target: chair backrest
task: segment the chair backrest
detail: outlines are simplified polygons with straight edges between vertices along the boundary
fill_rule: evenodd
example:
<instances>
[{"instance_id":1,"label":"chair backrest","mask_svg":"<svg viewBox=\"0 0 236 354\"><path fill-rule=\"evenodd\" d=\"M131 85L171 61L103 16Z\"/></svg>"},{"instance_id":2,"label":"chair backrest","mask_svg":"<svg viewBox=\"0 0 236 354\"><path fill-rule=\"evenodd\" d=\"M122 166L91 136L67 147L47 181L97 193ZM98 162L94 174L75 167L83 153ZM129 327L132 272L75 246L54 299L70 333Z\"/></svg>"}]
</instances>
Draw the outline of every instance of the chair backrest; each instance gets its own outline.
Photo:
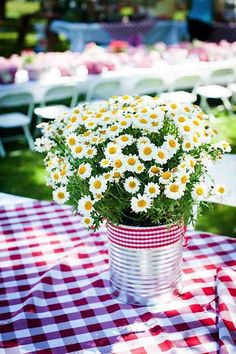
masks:
<instances>
[{"instance_id":1,"label":"chair backrest","mask_svg":"<svg viewBox=\"0 0 236 354\"><path fill-rule=\"evenodd\" d=\"M0 108L9 108L25 106L29 108L27 113L29 117L32 117L33 110L34 104L34 98L32 94L28 92L8 92L10 93L5 93L2 95L0 95Z\"/></svg>"},{"instance_id":2,"label":"chair backrest","mask_svg":"<svg viewBox=\"0 0 236 354\"><path fill-rule=\"evenodd\" d=\"M48 89L45 93L41 105L42 107L46 105L48 103L54 101L61 101L66 99L71 98L70 106L75 105L76 101L77 91L76 85L70 84L66 85L66 84L62 85L57 85Z\"/></svg>"},{"instance_id":3,"label":"chair backrest","mask_svg":"<svg viewBox=\"0 0 236 354\"><path fill-rule=\"evenodd\" d=\"M117 96L121 94L121 84L119 80L117 79L103 79L96 82L92 85L90 87L87 92L86 101L90 102L92 100L97 99L95 100L100 100L107 99L112 96Z\"/></svg>"},{"instance_id":4,"label":"chair backrest","mask_svg":"<svg viewBox=\"0 0 236 354\"><path fill-rule=\"evenodd\" d=\"M220 204L232 206L236 207L236 154L225 154L221 160L211 164L209 168L210 168L210 173L217 185L218 184L224 184L229 191L228 195L225 196L221 201L213 197L210 198L206 201L212 202L216 202Z\"/></svg>"},{"instance_id":5,"label":"chair backrest","mask_svg":"<svg viewBox=\"0 0 236 354\"><path fill-rule=\"evenodd\" d=\"M190 89L193 92L196 87L201 85L201 84L203 80L201 76L197 75L183 75L185 76L180 76L175 79L170 85L169 87L169 91L182 90Z\"/></svg>"},{"instance_id":6,"label":"chair backrest","mask_svg":"<svg viewBox=\"0 0 236 354\"><path fill-rule=\"evenodd\" d=\"M146 77L147 78L142 78L137 81L133 89L133 94L139 95L148 94L153 94L153 93L158 95L166 89L166 86L164 80L160 78Z\"/></svg>"},{"instance_id":7,"label":"chair backrest","mask_svg":"<svg viewBox=\"0 0 236 354\"><path fill-rule=\"evenodd\" d=\"M220 68L222 69L213 70L210 75L209 78L209 84L222 84L224 85L232 83L234 81L235 73L234 69L232 68Z\"/></svg>"}]
</instances>

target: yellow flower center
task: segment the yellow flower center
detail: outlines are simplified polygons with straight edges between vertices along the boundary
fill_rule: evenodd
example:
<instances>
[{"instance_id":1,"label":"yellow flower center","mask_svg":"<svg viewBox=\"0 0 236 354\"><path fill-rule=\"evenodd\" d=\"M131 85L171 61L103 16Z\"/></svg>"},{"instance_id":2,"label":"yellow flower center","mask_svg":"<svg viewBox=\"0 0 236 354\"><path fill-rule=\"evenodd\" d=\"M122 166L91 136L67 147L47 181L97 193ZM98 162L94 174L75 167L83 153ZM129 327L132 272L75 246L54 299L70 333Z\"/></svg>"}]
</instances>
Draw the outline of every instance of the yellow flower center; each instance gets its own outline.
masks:
<instances>
[{"instance_id":1,"label":"yellow flower center","mask_svg":"<svg viewBox=\"0 0 236 354\"><path fill-rule=\"evenodd\" d=\"M152 149L149 147L145 147L143 150L144 155L148 156L149 155L152 153Z\"/></svg>"},{"instance_id":2,"label":"yellow flower center","mask_svg":"<svg viewBox=\"0 0 236 354\"><path fill-rule=\"evenodd\" d=\"M185 142L185 146L187 149L191 148L191 143L187 142L186 144Z\"/></svg>"},{"instance_id":3,"label":"yellow flower center","mask_svg":"<svg viewBox=\"0 0 236 354\"><path fill-rule=\"evenodd\" d=\"M158 117L157 114L153 113L151 115L150 113L150 118L154 119Z\"/></svg>"},{"instance_id":4,"label":"yellow flower center","mask_svg":"<svg viewBox=\"0 0 236 354\"><path fill-rule=\"evenodd\" d=\"M76 154L77 153L80 153L82 150L83 149L82 146L77 146L75 149Z\"/></svg>"},{"instance_id":5,"label":"yellow flower center","mask_svg":"<svg viewBox=\"0 0 236 354\"><path fill-rule=\"evenodd\" d=\"M138 165L137 167L137 171L140 172L143 170L143 165Z\"/></svg>"},{"instance_id":6,"label":"yellow flower center","mask_svg":"<svg viewBox=\"0 0 236 354\"><path fill-rule=\"evenodd\" d=\"M181 122L181 123L186 121L185 117L182 116L178 118L178 121Z\"/></svg>"},{"instance_id":7,"label":"yellow flower center","mask_svg":"<svg viewBox=\"0 0 236 354\"><path fill-rule=\"evenodd\" d=\"M190 108L188 107L184 107L184 109L186 112L190 112Z\"/></svg>"},{"instance_id":8,"label":"yellow flower center","mask_svg":"<svg viewBox=\"0 0 236 354\"><path fill-rule=\"evenodd\" d=\"M169 106L173 109L176 109L177 107L177 105L176 104L172 104Z\"/></svg>"},{"instance_id":9,"label":"yellow flower center","mask_svg":"<svg viewBox=\"0 0 236 354\"><path fill-rule=\"evenodd\" d=\"M70 120L72 123L76 122L77 119L76 116L72 116L70 119Z\"/></svg>"},{"instance_id":10,"label":"yellow flower center","mask_svg":"<svg viewBox=\"0 0 236 354\"><path fill-rule=\"evenodd\" d=\"M116 160L114 165L116 166L114 167L120 168L123 164L121 160Z\"/></svg>"},{"instance_id":11,"label":"yellow flower center","mask_svg":"<svg viewBox=\"0 0 236 354\"><path fill-rule=\"evenodd\" d=\"M162 177L164 180L168 180L171 176L172 174L168 171L164 172L162 175Z\"/></svg>"},{"instance_id":12,"label":"yellow flower center","mask_svg":"<svg viewBox=\"0 0 236 354\"><path fill-rule=\"evenodd\" d=\"M140 200L139 199L137 203L138 207L143 208L147 205L147 202L143 199Z\"/></svg>"},{"instance_id":13,"label":"yellow flower center","mask_svg":"<svg viewBox=\"0 0 236 354\"><path fill-rule=\"evenodd\" d=\"M127 95L125 95L121 97L125 100L129 99L129 96Z\"/></svg>"},{"instance_id":14,"label":"yellow flower center","mask_svg":"<svg viewBox=\"0 0 236 354\"><path fill-rule=\"evenodd\" d=\"M135 165L136 161L134 158L129 158L127 161L129 165L133 165L131 166Z\"/></svg>"},{"instance_id":15,"label":"yellow flower center","mask_svg":"<svg viewBox=\"0 0 236 354\"><path fill-rule=\"evenodd\" d=\"M101 188L102 184L101 181L98 180L94 182L93 185L95 189L97 189Z\"/></svg>"},{"instance_id":16,"label":"yellow flower center","mask_svg":"<svg viewBox=\"0 0 236 354\"><path fill-rule=\"evenodd\" d=\"M151 167L151 171L154 175L155 174L159 173L160 169L160 168L156 166L152 166L154 167Z\"/></svg>"},{"instance_id":17,"label":"yellow flower center","mask_svg":"<svg viewBox=\"0 0 236 354\"><path fill-rule=\"evenodd\" d=\"M118 172L114 172L113 177L116 178L120 178L121 176L122 175Z\"/></svg>"},{"instance_id":18,"label":"yellow flower center","mask_svg":"<svg viewBox=\"0 0 236 354\"><path fill-rule=\"evenodd\" d=\"M88 137L91 133L88 131L84 132L83 135L84 137Z\"/></svg>"},{"instance_id":19,"label":"yellow flower center","mask_svg":"<svg viewBox=\"0 0 236 354\"><path fill-rule=\"evenodd\" d=\"M181 182L182 184L186 184L187 180L188 179L186 175L185 175L181 177Z\"/></svg>"},{"instance_id":20,"label":"yellow flower center","mask_svg":"<svg viewBox=\"0 0 236 354\"><path fill-rule=\"evenodd\" d=\"M193 120L193 124L196 126L199 126L199 121L197 120Z\"/></svg>"},{"instance_id":21,"label":"yellow flower center","mask_svg":"<svg viewBox=\"0 0 236 354\"><path fill-rule=\"evenodd\" d=\"M89 149L88 148L87 153L89 156L93 154L94 150L93 149Z\"/></svg>"},{"instance_id":22,"label":"yellow flower center","mask_svg":"<svg viewBox=\"0 0 236 354\"><path fill-rule=\"evenodd\" d=\"M128 184L131 189L135 188L136 186L136 182L134 181L130 181L129 184Z\"/></svg>"},{"instance_id":23,"label":"yellow flower center","mask_svg":"<svg viewBox=\"0 0 236 354\"><path fill-rule=\"evenodd\" d=\"M185 124L184 129L185 131L189 132L191 130L190 126L186 125Z\"/></svg>"},{"instance_id":24,"label":"yellow flower center","mask_svg":"<svg viewBox=\"0 0 236 354\"><path fill-rule=\"evenodd\" d=\"M165 153L161 151L160 150L157 154L159 158L164 159L165 157Z\"/></svg>"},{"instance_id":25,"label":"yellow flower center","mask_svg":"<svg viewBox=\"0 0 236 354\"><path fill-rule=\"evenodd\" d=\"M57 196L59 199L64 199L65 197L65 196L64 192L59 192L58 191Z\"/></svg>"},{"instance_id":26,"label":"yellow flower center","mask_svg":"<svg viewBox=\"0 0 236 354\"><path fill-rule=\"evenodd\" d=\"M150 186L152 187L149 187L149 192L150 194L154 194L156 192L156 188L154 186Z\"/></svg>"},{"instance_id":27,"label":"yellow flower center","mask_svg":"<svg viewBox=\"0 0 236 354\"><path fill-rule=\"evenodd\" d=\"M70 138L68 142L70 146L71 144L71 146L75 145L76 141L75 138Z\"/></svg>"},{"instance_id":28,"label":"yellow flower center","mask_svg":"<svg viewBox=\"0 0 236 354\"><path fill-rule=\"evenodd\" d=\"M111 154L115 154L117 151L117 149L114 145L112 148L111 146L108 150L109 153Z\"/></svg>"},{"instance_id":29,"label":"yellow flower center","mask_svg":"<svg viewBox=\"0 0 236 354\"><path fill-rule=\"evenodd\" d=\"M179 186L176 184L172 184L170 187L170 191L174 193L177 193L179 190Z\"/></svg>"},{"instance_id":30,"label":"yellow flower center","mask_svg":"<svg viewBox=\"0 0 236 354\"><path fill-rule=\"evenodd\" d=\"M121 136L121 141L123 142L127 142L129 140L127 136Z\"/></svg>"},{"instance_id":31,"label":"yellow flower center","mask_svg":"<svg viewBox=\"0 0 236 354\"><path fill-rule=\"evenodd\" d=\"M142 124L146 124L147 122L147 120L143 118L142 118L138 121Z\"/></svg>"},{"instance_id":32,"label":"yellow flower center","mask_svg":"<svg viewBox=\"0 0 236 354\"><path fill-rule=\"evenodd\" d=\"M106 173L105 175L104 173L104 177L107 181L111 176L111 174L110 173Z\"/></svg>"},{"instance_id":33,"label":"yellow flower center","mask_svg":"<svg viewBox=\"0 0 236 354\"><path fill-rule=\"evenodd\" d=\"M170 147L173 148L177 147L176 146L176 141L172 139L170 141L169 139L169 143L168 141Z\"/></svg>"},{"instance_id":34,"label":"yellow flower center","mask_svg":"<svg viewBox=\"0 0 236 354\"><path fill-rule=\"evenodd\" d=\"M199 196L203 195L204 191L202 187L197 187L196 190L196 194Z\"/></svg>"},{"instance_id":35,"label":"yellow flower center","mask_svg":"<svg viewBox=\"0 0 236 354\"><path fill-rule=\"evenodd\" d=\"M110 127L111 132L112 131L116 131L118 128L118 126L114 125Z\"/></svg>"},{"instance_id":36,"label":"yellow flower center","mask_svg":"<svg viewBox=\"0 0 236 354\"><path fill-rule=\"evenodd\" d=\"M79 174L84 174L86 171L86 167L84 166L80 166L79 169Z\"/></svg>"},{"instance_id":37,"label":"yellow flower center","mask_svg":"<svg viewBox=\"0 0 236 354\"><path fill-rule=\"evenodd\" d=\"M198 143L198 138L199 137L195 136L194 135L193 140L195 143Z\"/></svg>"},{"instance_id":38,"label":"yellow flower center","mask_svg":"<svg viewBox=\"0 0 236 354\"><path fill-rule=\"evenodd\" d=\"M225 192L225 188L221 186L222 187L218 187L218 192L222 194Z\"/></svg>"},{"instance_id":39,"label":"yellow flower center","mask_svg":"<svg viewBox=\"0 0 236 354\"><path fill-rule=\"evenodd\" d=\"M143 108L141 111L141 113L147 113L148 111L148 109L147 108Z\"/></svg>"},{"instance_id":40,"label":"yellow flower center","mask_svg":"<svg viewBox=\"0 0 236 354\"><path fill-rule=\"evenodd\" d=\"M86 201L84 206L87 211L91 210L93 206L93 203L90 201Z\"/></svg>"},{"instance_id":41,"label":"yellow flower center","mask_svg":"<svg viewBox=\"0 0 236 354\"><path fill-rule=\"evenodd\" d=\"M84 218L84 223L87 225L89 225L91 221L90 218L86 217L88 218Z\"/></svg>"},{"instance_id":42,"label":"yellow flower center","mask_svg":"<svg viewBox=\"0 0 236 354\"><path fill-rule=\"evenodd\" d=\"M59 174L57 173L54 174L54 179L57 180L59 180Z\"/></svg>"},{"instance_id":43,"label":"yellow flower center","mask_svg":"<svg viewBox=\"0 0 236 354\"><path fill-rule=\"evenodd\" d=\"M194 160L190 160L190 165L192 169L195 165L196 164Z\"/></svg>"}]
</instances>

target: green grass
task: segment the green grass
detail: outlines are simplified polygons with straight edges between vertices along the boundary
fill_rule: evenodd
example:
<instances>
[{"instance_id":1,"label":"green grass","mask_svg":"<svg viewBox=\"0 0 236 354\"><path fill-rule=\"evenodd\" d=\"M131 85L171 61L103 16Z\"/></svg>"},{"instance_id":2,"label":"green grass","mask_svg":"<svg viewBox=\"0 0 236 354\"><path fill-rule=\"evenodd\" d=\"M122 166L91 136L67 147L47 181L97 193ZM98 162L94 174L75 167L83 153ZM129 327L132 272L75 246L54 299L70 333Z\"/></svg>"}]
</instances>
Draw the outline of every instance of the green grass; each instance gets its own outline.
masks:
<instances>
[{"instance_id":1,"label":"green grass","mask_svg":"<svg viewBox=\"0 0 236 354\"><path fill-rule=\"evenodd\" d=\"M33 1L15 0L8 0L7 4L6 13L6 17L8 18L15 19L19 19L22 15L31 14L36 12L39 11L40 6L39 2Z\"/></svg>"},{"instance_id":2,"label":"green grass","mask_svg":"<svg viewBox=\"0 0 236 354\"><path fill-rule=\"evenodd\" d=\"M8 150L8 154L6 158L0 160L1 169L0 178L0 192L10 193L42 200L51 200L51 189L45 186L45 182L44 178L45 174L43 164L43 156L35 152L31 152L23 142L15 145L5 145ZM236 208L219 205L213 205L213 209L207 209L199 219L196 228L199 230L236 237ZM232 145L234 153L236 153L236 117L232 116L233 117L218 118L214 124L220 133L220 138L229 140Z\"/></svg>"}]
</instances>

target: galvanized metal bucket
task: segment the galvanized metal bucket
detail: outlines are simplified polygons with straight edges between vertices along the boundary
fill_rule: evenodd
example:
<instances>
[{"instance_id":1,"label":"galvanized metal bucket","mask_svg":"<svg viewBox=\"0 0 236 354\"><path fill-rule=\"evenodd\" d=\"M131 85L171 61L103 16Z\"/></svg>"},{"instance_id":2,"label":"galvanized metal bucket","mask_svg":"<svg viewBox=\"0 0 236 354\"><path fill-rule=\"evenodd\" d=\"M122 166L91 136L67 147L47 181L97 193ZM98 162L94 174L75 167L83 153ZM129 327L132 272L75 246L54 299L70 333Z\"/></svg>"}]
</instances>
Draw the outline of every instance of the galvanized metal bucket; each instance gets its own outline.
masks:
<instances>
[{"instance_id":1,"label":"galvanized metal bucket","mask_svg":"<svg viewBox=\"0 0 236 354\"><path fill-rule=\"evenodd\" d=\"M148 227L132 227L123 225L117 226L107 224L109 244L110 266L110 280L111 290L114 296L122 302L130 304L145 306L161 304L172 300L178 294L181 287L181 277L182 257L183 237L185 229L183 225Z\"/></svg>"}]
</instances>

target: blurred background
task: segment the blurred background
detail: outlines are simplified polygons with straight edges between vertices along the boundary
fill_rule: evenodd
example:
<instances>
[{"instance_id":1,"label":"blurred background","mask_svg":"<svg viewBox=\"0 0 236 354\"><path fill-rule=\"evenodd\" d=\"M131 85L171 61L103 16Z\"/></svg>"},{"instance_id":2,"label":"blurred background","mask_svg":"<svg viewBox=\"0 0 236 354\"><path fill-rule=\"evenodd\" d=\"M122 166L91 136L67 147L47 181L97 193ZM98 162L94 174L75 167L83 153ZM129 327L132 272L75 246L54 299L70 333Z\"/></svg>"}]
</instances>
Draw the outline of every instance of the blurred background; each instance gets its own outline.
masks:
<instances>
[{"instance_id":1,"label":"blurred background","mask_svg":"<svg viewBox=\"0 0 236 354\"><path fill-rule=\"evenodd\" d=\"M104 99L114 94L140 94L163 95L166 99L199 104L210 115L211 121L218 133L219 138L228 140L232 146L232 162L236 151L236 0L205 0L179 1L169 0L149 1L43 0L0 0L0 177L0 192L47 200L51 200L51 190L45 186L43 160L42 155L33 151L33 140L41 133L36 127L37 123L54 118L57 113L81 102ZM212 204L198 220L197 229L222 234L236 236L236 212L231 203L228 205ZM234 182L236 171L225 167L224 174L230 175Z\"/></svg>"}]
</instances>

